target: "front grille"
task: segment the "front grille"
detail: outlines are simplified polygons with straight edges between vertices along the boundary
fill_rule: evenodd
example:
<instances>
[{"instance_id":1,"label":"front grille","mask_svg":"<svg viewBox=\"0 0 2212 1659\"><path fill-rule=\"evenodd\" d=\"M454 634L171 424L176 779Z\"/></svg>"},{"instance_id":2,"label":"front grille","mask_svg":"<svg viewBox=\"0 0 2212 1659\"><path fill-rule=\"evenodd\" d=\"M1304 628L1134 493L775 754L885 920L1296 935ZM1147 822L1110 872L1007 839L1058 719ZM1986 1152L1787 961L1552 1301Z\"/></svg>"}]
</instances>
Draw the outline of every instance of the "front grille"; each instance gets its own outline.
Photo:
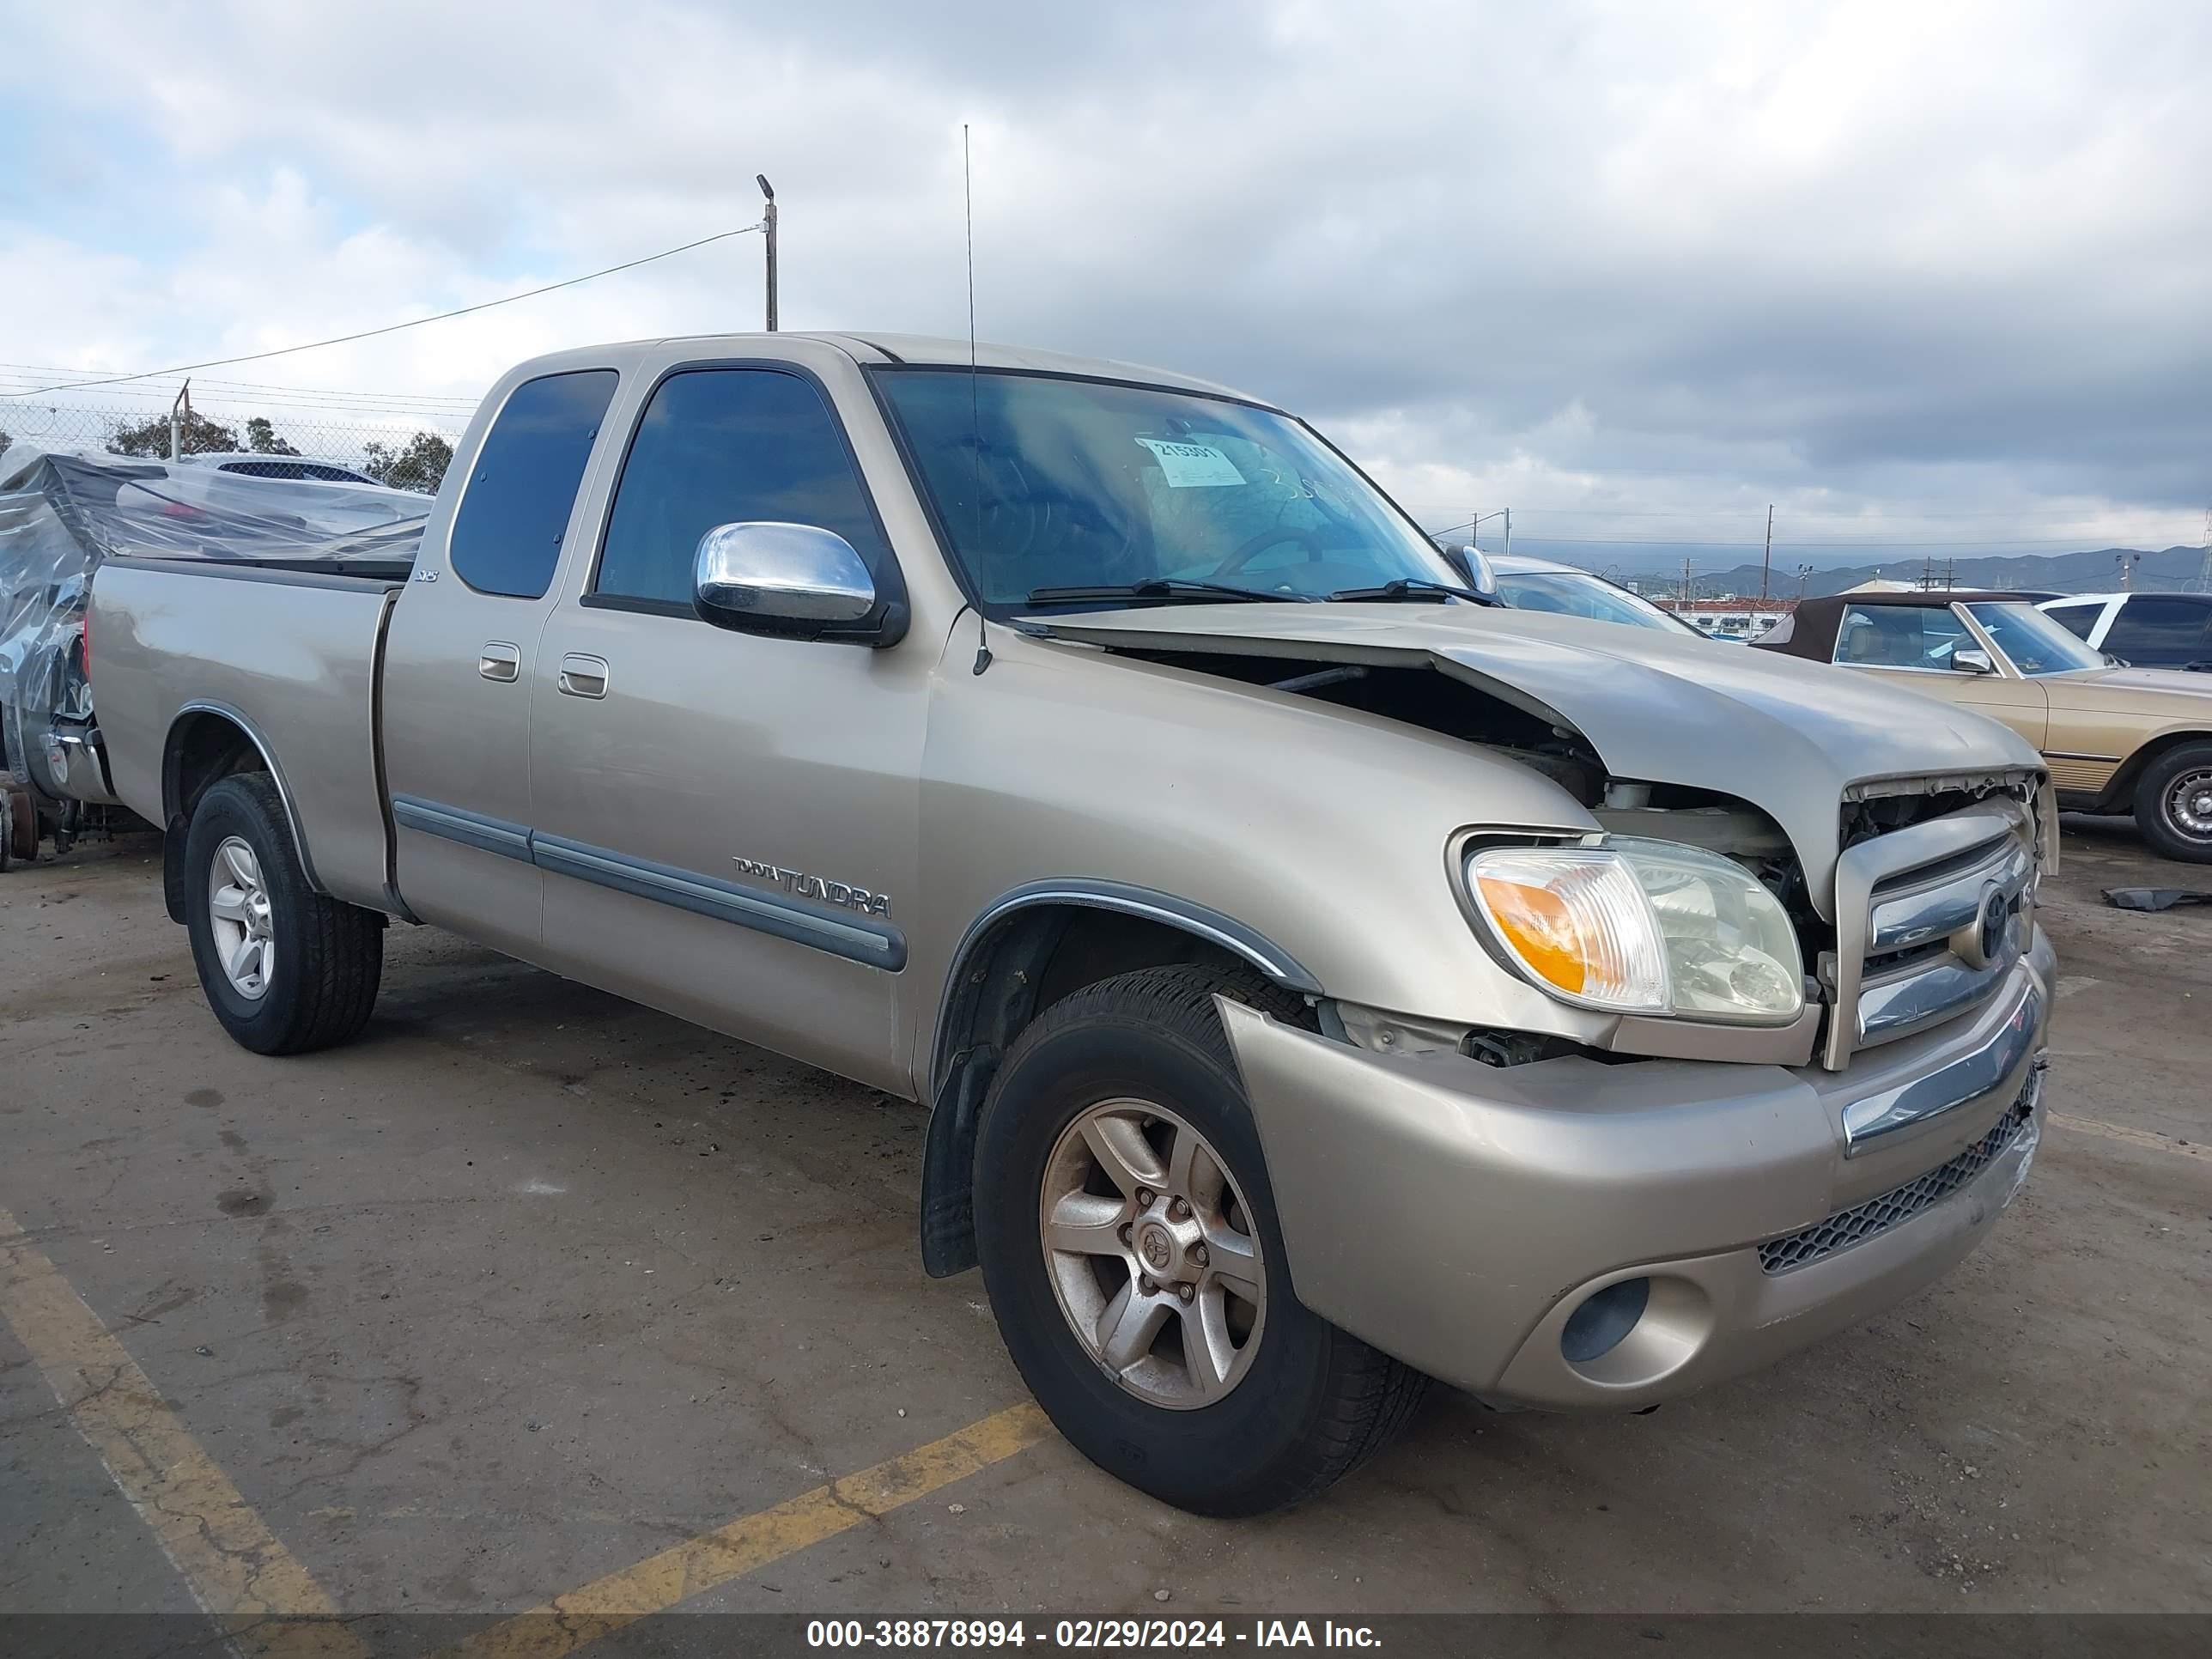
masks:
<instances>
[{"instance_id":1,"label":"front grille","mask_svg":"<svg viewBox=\"0 0 2212 1659\"><path fill-rule=\"evenodd\" d=\"M1830 1216L1817 1224L1761 1244L1758 1249L1764 1273L1775 1275L1809 1265L1877 1236L1947 1199L1971 1182L2009 1148L2031 1122L2033 1115L2036 1079L2033 1074L2021 1096L1982 1138L1954 1158L1910 1182Z\"/></svg>"},{"instance_id":2,"label":"front grille","mask_svg":"<svg viewBox=\"0 0 2212 1659\"><path fill-rule=\"evenodd\" d=\"M1978 1008L2000 989L2014 962L2031 943L2036 834L2032 806L2014 793L1993 793L1967 808L1897 824L1866 822L1838 860L1835 949L1820 958L1820 977L1832 994L1824 1064L1842 1070L1856 1051L1900 1040ZM1884 799L1893 811L1919 803L1917 798Z\"/></svg>"}]
</instances>

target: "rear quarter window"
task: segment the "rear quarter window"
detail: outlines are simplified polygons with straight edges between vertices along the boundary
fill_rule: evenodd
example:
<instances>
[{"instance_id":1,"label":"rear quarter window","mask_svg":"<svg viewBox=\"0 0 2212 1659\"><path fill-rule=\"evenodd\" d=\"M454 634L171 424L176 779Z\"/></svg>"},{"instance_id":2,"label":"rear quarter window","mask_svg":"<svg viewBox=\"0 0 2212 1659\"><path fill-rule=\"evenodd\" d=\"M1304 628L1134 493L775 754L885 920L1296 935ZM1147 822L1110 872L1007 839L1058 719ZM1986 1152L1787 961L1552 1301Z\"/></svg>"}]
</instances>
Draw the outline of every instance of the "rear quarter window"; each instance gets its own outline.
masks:
<instances>
[{"instance_id":1,"label":"rear quarter window","mask_svg":"<svg viewBox=\"0 0 2212 1659\"><path fill-rule=\"evenodd\" d=\"M2212 611L2204 599L2177 595L2133 596L2122 605L2105 640L2105 649L2140 665L2183 665L2205 658L2207 623Z\"/></svg>"},{"instance_id":2,"label":"rear quarter window","mask_svg":"<svg viewBox=\"0 0 2212 1659\"><path fill-rule=\"evenodd\" d=\"M506 597L540 599L550 585L580 481L618 378L613 369L579 371L539 377L516 387L498 414L471 468L450 538L448 559L455 575L478 592Z\"/></svg>"},{"instance_id":3,"label":"rear quarter window","mask_svg":"<svg viewBox=\"0 0 2212 1659\"><path fill-rule=\"evenodd\" d=\"M2078 638L2087 641L2104 608L2104 601L2097 600L2078 604L2044 607L2047 615Z\"/></svg>"}]
</instances>

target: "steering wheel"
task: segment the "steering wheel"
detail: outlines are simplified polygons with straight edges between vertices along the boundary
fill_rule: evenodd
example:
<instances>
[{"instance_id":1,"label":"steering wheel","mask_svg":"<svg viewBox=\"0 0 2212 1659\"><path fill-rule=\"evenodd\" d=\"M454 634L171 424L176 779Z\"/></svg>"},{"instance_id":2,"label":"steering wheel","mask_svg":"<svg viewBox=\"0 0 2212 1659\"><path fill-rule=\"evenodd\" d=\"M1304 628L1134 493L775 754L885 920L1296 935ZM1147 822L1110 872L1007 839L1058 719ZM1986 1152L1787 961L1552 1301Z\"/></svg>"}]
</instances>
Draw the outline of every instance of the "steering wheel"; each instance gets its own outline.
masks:
<instances>
[{"instance_id":1,"label":"steering wheel","mask_svg":"<svg viewBox=\"0 0 2212 1659\"><path fill-rule=\"evenodd\" d=\"M1284 542L1295 542L1307 548L1307 562L1321 560L1326 550L1317 533L1310 528L1279 526L1267 528L1243 542L1206 579L1218 581L1239 572L1260 553Z\"/></svg>"}]
</instances>

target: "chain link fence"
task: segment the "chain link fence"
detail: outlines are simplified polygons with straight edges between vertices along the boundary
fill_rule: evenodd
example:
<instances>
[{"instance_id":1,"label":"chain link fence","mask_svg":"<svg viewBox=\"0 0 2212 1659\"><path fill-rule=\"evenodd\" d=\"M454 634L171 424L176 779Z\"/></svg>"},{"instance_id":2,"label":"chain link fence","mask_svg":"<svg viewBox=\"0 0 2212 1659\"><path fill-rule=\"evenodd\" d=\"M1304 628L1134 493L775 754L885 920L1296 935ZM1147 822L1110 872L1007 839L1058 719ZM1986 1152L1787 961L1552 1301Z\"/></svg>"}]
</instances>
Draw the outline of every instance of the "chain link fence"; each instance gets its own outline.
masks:
<instances>
[{"instance_id":1,"label":"chain link fence","mask_svg":"<svg viewBox=\"0 0 2212 1659\"><path fill-rule=\"evenodd\" d=\"M179 415L178 450L182 454L244 453L331 464L392 487L434 493L469 415L464 399L435 399L411 408L396 398L387 406L331 402L303 406L276 398L226 394L204 400L195 392L189 416ZM77 450L150 459L166 459L171 453L171 416L167 403L61 403L0 398L0 449L11 441L52 451Z\"/></svg>"}]
</instances>

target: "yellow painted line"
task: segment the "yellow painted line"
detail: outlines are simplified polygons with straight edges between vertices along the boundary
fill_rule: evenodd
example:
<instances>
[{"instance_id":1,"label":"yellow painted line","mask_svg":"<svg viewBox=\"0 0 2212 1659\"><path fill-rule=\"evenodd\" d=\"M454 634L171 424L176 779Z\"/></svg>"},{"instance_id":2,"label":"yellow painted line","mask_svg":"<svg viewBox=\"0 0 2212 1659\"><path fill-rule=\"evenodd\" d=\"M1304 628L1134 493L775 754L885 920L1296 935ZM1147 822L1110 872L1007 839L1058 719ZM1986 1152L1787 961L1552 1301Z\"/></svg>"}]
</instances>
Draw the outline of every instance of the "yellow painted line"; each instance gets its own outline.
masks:
<instances>
[{"instance_id":1,"label":"yellow painted line","mask_svg":"<svg viewBox=\"0 0 2212 1659\"><path fill-rule=\"evenodd\" d=\"M2052 1112L2049 1121L2067 1129L2185 1157L2202 1158L2207 1155L2204 1147L2193 1144L2185 1145L2156 1133Z\"/></svg>"},{"instance_id":2,"label":"yellow painted line","mask_svg":"<svg viewBox=\"0 0 2212 1659\"><path fill-rule=\"evenodd\" d=\"M1008 1408L939 1440L684 1542L484 1631L447 1650L453 1659L556 1659L634 1622L885 1514L1024 1450L1050 1432L1045 1415L1034 1403Z\"/></svg>"},{"instance_id":3,"label":"yellow painted line","mask_svg":"<svg viewBox=\"0 0 2212 1659\"><path fill-rule=\"evenodd\" d=\"M183 1577L201 1607L223 1625L234 1647L246 1655L366 1659L368 1649L343 1625L307 1621L335 1618L336 1605L198 1443L143 1370L7 1211L0 1209L0 1314L41 1370L61 1406Z\"/></svg>"}]
</instances>

